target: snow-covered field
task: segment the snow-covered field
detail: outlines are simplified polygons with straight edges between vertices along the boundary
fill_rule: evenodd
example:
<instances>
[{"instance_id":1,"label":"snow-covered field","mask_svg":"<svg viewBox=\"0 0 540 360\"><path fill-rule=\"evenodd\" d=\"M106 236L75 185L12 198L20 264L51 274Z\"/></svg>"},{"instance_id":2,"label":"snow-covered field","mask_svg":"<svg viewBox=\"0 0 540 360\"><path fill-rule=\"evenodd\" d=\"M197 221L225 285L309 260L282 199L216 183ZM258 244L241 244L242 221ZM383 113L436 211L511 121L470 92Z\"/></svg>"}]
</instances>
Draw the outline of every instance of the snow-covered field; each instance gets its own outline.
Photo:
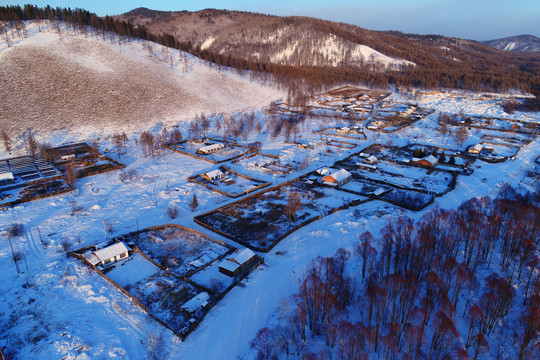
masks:
<instances>
[{"instance_id":1,"label":"snow-covered field","mask_svg":"<svg viewBox=\"0 0 540 360\"><path fill-rule=\"evenodd\" d=\"M78 260L66 257L64 246L66 242L74 248L100 243L108 238L151 226L174 223L193 228L236 247L234 243L195 224L192 216L215 209L233 201L189 181L186 177L208 170L208 162L169 151L158 157L145 157L133 139L139 136L138 131L165 120L185 130L184 122L197 112L228 111L260 107L280 93L228 72L220 73L188 56L189 69L184 75L181 62L172 67L141 51L143 45L136 42L120 45L81 35L62 33L62 39L50 29L41 33L29 24L29 37L8 48L0 42L0 59L3 65L20 50L43 54L42 44L53 44L62 58L71 54L73 41L86 49L90 40L99 51L91 65L93 73L115 74L123 60L161 73L170 71L169 83L185 83L185 90L199 98L210 96L212 101L197 100L194 107L183 109L166 107L167 114L145 118L146 111L126 127L130 140L126 155L112 157L126 164L126 171L134 170L138 175L121 182L119 170L77 180L75 192L23 204L0 212L0 337L0 346L14 359L146 359L154 352L164 359L218 359L255 358L249 343L258 330L266 325L283 298L295 293L308 264L317 256L331 256L340 248L351 250L361 233L369 229L376 237L383 223L404 213L415 221L435 206L450 210L474 196L495 196L502 182L531 191L540 169L533 161L540 155L540 144L537 138L522 148L515 159L495 164L477 161L472 176L458 176L456 188L422 211L413 212L376 200L326 216L291 234L265 255L265 264L250 274L243 287L236 287L223 298L183 342L147 315L127 297ZM309 153L310 161L305 170L296 169L282 178L255 168L252 160L232 166L240 168L244 166L262 180L274 183L289 180L341 159L374 142L402 146L410 142L457 148L454 139L441 136L437 130L435 113L396 133L384 134L366 131L367 140L360 147L350 150L323 145L294 155L288 154L287 161L304 162ZM459 93L424 94L418 105L452 113L462 110L467 114L508 117L499 106L504 97ZM57 113L50 113L56 124L39 130L53 145L69 140L84 140L114 131L108 120L87 126L81 125L76 132L52 131L66 120ZM277 150L287 147L283 135L271 140L267 134L251 133L247 141L264 141L262 149ZM130 282L151 273L152 269L133 260L129 266L137 265L138 274L119 271L113 276L120 282ZM322 128L322 119L313 118L301 135L308 140L316 140L320 137L311 131ZM24 235L9 240L5 228L14 223L23 223ZM479 142L486 131L473 130L461 149ZM193 277L204 283L215 276L215 267L211 267ZM515 113L513 118L540 122L540 114ZM15 269L10 242L14 251L21 254L20 273ZM177 205L180 214L172 220L165 211L170 205ZM100 149L113 147L112 138L100 137ZM112 53L117 59L98 66L102 55ZM45 100L25 88L26 93L38 104ZM195 193L199 204L193 212L188 205ZM71 215L74 201L83 209ZM265 122L265 115L259 111L257 121ZM393 100L402 101L398 94L392 94ZM328 126L342 126L333 120ZM86 60L74 60L89 66Z\"/></svg>"}]
</instances>

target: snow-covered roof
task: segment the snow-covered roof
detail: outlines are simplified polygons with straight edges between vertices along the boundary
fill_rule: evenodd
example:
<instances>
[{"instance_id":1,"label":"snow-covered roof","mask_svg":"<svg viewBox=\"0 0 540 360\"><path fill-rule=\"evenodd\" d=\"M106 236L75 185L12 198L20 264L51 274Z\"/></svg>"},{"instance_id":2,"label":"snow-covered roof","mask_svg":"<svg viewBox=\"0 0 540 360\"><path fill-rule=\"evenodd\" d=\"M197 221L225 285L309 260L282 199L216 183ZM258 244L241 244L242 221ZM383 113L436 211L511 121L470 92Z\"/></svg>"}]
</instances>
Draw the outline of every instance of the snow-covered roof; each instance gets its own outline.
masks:
<instances>
[{"instance_id":1,"label":"snow-covered roof","mask_svg":"<svg viewBox=\"0 0 540 360\"><path fill-rule=\"evenodd\" d=\"M249 249L245 248L237 252L233 257L229 257L222 261L219 265L219 267L223 268L231 272L235 272L241 265L248 261L256 255Z\"/></svg>"},{"instance_id":2,"label":"snow-covered roof","mask_svg":"<svg viewBox=\"0 0 540 360\"><path fill-rule=\"evenodd\" d=\"M202 292L192 298L188 301L181 307L183 310L187 310L188 312L192 313L198 309L203 306L206 306L208 303L209 298L210 298L208 293L206 292Z\"/></svg>"},{"instance_id":3,"label":"snow-covered roof","mask_svg":"<svg viewBox=\"0 0 540 360\"><path fill-rule=\"evenodd\" d=\"M95 256L96 256L102 261L104 261L115 257L129 251L123 242L118 242L120 243L117 243L102 249L94 252Z\"/></svg>"},{"instance_id":4,"label":"snow-covered roof","mask_svg":"<svg viewBox=\"0 0 540 360\"><path fill-rule=\"evenodd\" d=\"M377 158L373 155L369 156L366 160L368 160L368 161L373 163L376 162L377 162Z\"/></svg>"},{"instance_id":5,"label":"snow-covered roof","mask_svg":"<svg viewBox=\"0 0 540 360\"><path fill-rule=\"evenodd\" d=\"M431 164L435 164L439 161L438 160L435 156L431 155L428 156L423 159L431 163Z\"/></svg>"},{"instance_id":6,"label":"snow-covered roof","mask_svg":"<svg viewBox=\"0 0 540 360\"><path fill-rule=\"evenodd\" d=\"M365 168L374 169L374 170L377 169L377 166L364 163L356 163L356 167L357 166Z\"/></svg>"},{"instance_id":7,"label":"snow-covered roof","mask_svg":"<svg viewBox=\"0 0 540 360\"><path fill-rule=\"evenodd\" d=\"M480 152L483 148L483 145L480 143L477 144L469 150L471 151L471 150Z\"/></svg>"},{"instance_id":8,"label":"snow-covered roof","mask_svg":"<svg viewBox=\"0 0 540 360\"><path fill-rule=\"evenodd\" d=\"M14 177L12 173L10 172L3 172L5 173L0 173L0 181L7 180L14 180Z\"/></svg>"},{"instance_id":9,"label":"snow-covered roof","mask_svg":"<svg viewBox=\"0 0 540 360\"><path fill-rule=\"evenodd\" d=\"M372 192L373 195L378 196L384 194L387 190L383 188L378 188Z\"/></svg>"},{"instance_id":10,"label":"snow-covered roof","mask_svg":"<svg viewBox=\"0 0 540 360\"><path fill-rule=\"evenodd\" d=\"M315 171L318 173L318 174L323 175L329 172L330 170L326 167L322 167L324 168L321 168Z\"/></svg>"},{"instance_id":11,"label":"snow-covered roof","mask_svg":"<svg viewBox=\"0 0 540 360\"><path fill-rule=\"evenodd\" d=\"M85 253L84 256L88 262L95 266L99 264L101 261L95 254L91 253Z\"/></svg>"},{"instance_id":12,"label":"snow-covered roof","mask_svg":"<svg viewBox=\"0 0 540 360\"><path fill-rule=\"evenodd\" d=\"M233 273L239 268L239 266L238 264L234 262L229 260L230 259L224 259L219 265L220 268L223 268Z\"/></svg>"},{"instance_id":13,"label":"snow-covered roof","mask_svg":"<svg viewBox=\"0 0 540 360\"><path fill-rule=\"evenodd\" d=\"M221 143L217 143L215 144L214 144L206 146L199 148L199 151L205 152L209 152L217 150L222 148L225 146Z\"/></svg>"},{"instance_id":14,"label":"snow-covered roof","mask_svg":"<svg viewBox=\"0 0 540 360\"><path fill-rule=\"evenodd\" d=\"M344 169L340 169L339 171L333 173L325 178L331 177L337 181L338 182L340 182L350 177L351 175L348 171Z\"/></svg>"},{"instance_id":15,"label":"snow-covered roof","mask_svg":"<svg viewBox=\"0 0 540 360\"><path fill-rule=\"evenodd\" d=\"M233 257L234 261L240 265L246 262L256 255L249 249L248 248L244 248L244 249L240 251Z\"/></svg>"},{"instance_id":16,"label":"snow-covered roof","mask_svg":"<svg viewBox=\"0 0 540 360\"><path fill-rule=\"evenodd\" d=\"M218 169L216 170L214 170L206 173L206 175L210 178L214 178L219 176L223 176L223 173Z\"/></svg>"}]
</instances>

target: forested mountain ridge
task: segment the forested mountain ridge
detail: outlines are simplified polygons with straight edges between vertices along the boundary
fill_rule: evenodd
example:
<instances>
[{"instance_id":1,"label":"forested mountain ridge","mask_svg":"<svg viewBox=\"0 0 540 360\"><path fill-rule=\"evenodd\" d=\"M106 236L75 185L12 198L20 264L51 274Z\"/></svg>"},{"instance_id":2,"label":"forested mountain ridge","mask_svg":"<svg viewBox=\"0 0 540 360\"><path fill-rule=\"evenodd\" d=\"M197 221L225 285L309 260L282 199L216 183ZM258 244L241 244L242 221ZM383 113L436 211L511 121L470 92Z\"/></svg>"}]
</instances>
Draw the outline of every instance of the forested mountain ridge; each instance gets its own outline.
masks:
<instances>
[{"instance_id":1,"label":"forested mountain ridge","mask_svg":"<svg viewBox=\"0 0 540 360\"><path fill-rule=\"evenodd\" d=\"M68 22L80 28L90 26L103 34L108 31L117 33L122 39L135 38L154 41L168 47L180 49L218 65L234 68L241 72L246 71L264 81L271 80L294 94L313 93L350 83L371 87L387 88L391 86L431 89L457 89L504 92L514 88L528 92L540 83L540 55L533 53L505 52L474 41L433 35L418 35L395 32L370 31L356 26L304 17L281 17L223 10L204 10L197 12L157 12L146 9L137 9L124 15L100 17L83 9L41 8L25 4L24 8L17 6L0 7L0 21L7 22L9 28L24 20L45 19Z\"/></svg>"},{"instance_id":2,"label":"forested mountain ridge","mask_svg":"<svg viewBox=\"0 0 540 360\"><path fill-rule=\"evenodd\" d=\"M189 44L193 52L215 61L231 62L230 58L275 65L291 65L298 67L332 68L333 72L378 70L394 73L385 79L390 83L427 87L442 87L478 90L485 88L503 91L510 88L528 88L531 84L540 83L540 57L534 54L504 52L476 41L433 35L419 35L390 31L372 31L352 25L305 17L282 17L235 11L208 9L196 12L165 12L139 8L113 18L143 26L151 33L167 33L173 35L179 42ZM344 78L343 74L335 75Z\"/></svg>"}]
</instances>

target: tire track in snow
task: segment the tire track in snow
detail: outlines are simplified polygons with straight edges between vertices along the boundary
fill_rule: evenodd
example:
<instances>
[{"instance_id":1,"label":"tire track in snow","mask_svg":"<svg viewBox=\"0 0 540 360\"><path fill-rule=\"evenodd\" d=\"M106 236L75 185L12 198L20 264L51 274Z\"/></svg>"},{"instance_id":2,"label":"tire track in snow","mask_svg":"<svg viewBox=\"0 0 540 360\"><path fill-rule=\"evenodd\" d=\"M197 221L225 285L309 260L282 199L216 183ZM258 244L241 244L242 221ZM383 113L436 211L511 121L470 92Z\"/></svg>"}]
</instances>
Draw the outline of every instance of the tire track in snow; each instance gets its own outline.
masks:
<instances>
[{"instance_id":1,"label":"tire track in snow","mask_svg":"<svg viewBox=\"0 0 540 360\"><path fill-rule=\"evenodd\" d=\"M120 307L117 303L112 303L110 307L109 308L111 312L112 313L116 314L121 320L123 320L127 327L137 334L142 338L146 338L146 334L143 331L142 327L134 320L128 315Z\"/></svg>"},{"instance_id":2,"label":"tire track in snow","mask_svg":"<svg viewBox=\"0 0 540 360\"><path fill-rule=\"evenodd\" d=\"M27 247L25 250L28 250L32 255L36 257L40 257L43 255L44 251L41 242L39 244L34 234L32 229L28 229L30 230L25 231L25 236Z\"/></svg>"}]
</instances>

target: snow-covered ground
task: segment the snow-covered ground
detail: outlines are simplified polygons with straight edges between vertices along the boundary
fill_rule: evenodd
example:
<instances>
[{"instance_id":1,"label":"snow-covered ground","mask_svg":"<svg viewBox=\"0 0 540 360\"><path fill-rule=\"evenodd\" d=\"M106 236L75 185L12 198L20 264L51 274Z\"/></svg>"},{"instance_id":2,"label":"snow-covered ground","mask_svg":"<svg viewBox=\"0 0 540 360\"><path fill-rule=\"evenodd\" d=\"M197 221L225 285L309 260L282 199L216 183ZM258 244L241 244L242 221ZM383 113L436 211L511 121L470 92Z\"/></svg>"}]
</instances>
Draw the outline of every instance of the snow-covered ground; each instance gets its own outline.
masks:
<instances>
[{"instance_id":1,"label":"snow-covered ground","mask_svg":"<svg viewBox=\"0 0 540 360\"><path fill-rule=\"evenodd\" d=\"M234 359L240 356L253 357L248 345L256 332L265 325L282 300L297 291L298 281L314 257L333 255L338 248L352 249L360 234L369 229L376 237L383 223L403 213L416 220L435 206L450 209L475 196L495 196L500 184L505 182L531 190L535 179L527 176L530 171L538 168L534 161L540 154L540 144L536 138L520 150L515 160L494 164L477 161L472 176L459 176L456 188L420 212L413 212L376 200L325 217L291 234L264 256L266 262L251 274L243 287L236 287L223 298L183 342L147 315L127 297L78 260L66 257L62 242L66 241L76 248L103 242L106 238L157 225L174 223L193 228L235 246L239 245L195 224L192 217L234 201L196 184L187 182L187 177L208 170L208 163L170 151L159 157L144 157L139 146L132 140L128 144L127 155L113 157L126 165L126 171L135 170L138 175L122 182L116 171L77 180L75 192L23 204L0 212L0 231L14 222L25 224L24 236L10 239L14 250L25 256L19 263L22 272L17 274L6 232L0 233L0 326L0 346L17 359L98 359L105 358L128 359L147 359L152 351L159 353L158 358L183 359ZM282 177L250 168L262 180L274 183L289 180L341 159L375 142L400 146L413 142L457 148L453 138L444 138L436 132L436 112L426 118L396 133L384 134L366 131L367 140L355 149L349 150L322 145L310 150L287 155L287 161L305 162L308 155L310 160L303 170L299 168ZM422 95L419 105L446 112L507 117L500 107L501 98L462 93ZM248 84L238 99L225 88L212 100L225 106L224 111L236 111L244 107L254 108L279 95L278 91L257 85L251 89L248 80L235 75L234 84ZM202 95L212 93L219 79L231 76L212 70L189 56L190 70L184 74L180 63L170 71L173 78ZM90 41L82 35L63 35L62 41L54 31L37 32L29 27L30 37L7 49L0 50L0 59L32 39L54 42L59 49L74 39L83 43ZM69 140L85 140L113 130L104 123L102 130L82 126L76 133L52 132L42 135L54 144ZM142 45L134 42L121 45L121 52L133 63L140 60L153 69L171 66L138 52ZM279 151L287 146L282 135L273 140L266 134L251 133L247 141L264 141L262 149ZM197 111L210 111L207 103L195 109L170 113L167 121L184 126L182 122ZM317 140L320 136L311 132L322 128L322 119L311 119L302 133L303 138ZM137 131L156 123L155 118L144 123L138 118L127 131L131 140L138 135ZM480 141L484 131L473 130L461 149ZM100 49L119 48L118 43L93 39ZM165 211L172 203L179 208L179 216L172 220ZM517 114L513 118L539 121L540 114ZM214 276L215 267L197 275L202 282ZM112 148L112 139L102 137L98 145L102 148ZM193 212L188 205L196 193L200 205ZM120 271L117 278L121 282L134 280ZM72 215L73 200L83 210ZM139 276L152 272L144 265ZM265 115L259 111L257 120L265 122ZM112 226L112 234L104 231L105 225ZM217 82L210 81L197 84L208 76ZM333 120L328 126L341 126ZM233 167L242 168L241 162ZM99 71L108 72L104 66Z\"/></svg>"}]
</instances>

